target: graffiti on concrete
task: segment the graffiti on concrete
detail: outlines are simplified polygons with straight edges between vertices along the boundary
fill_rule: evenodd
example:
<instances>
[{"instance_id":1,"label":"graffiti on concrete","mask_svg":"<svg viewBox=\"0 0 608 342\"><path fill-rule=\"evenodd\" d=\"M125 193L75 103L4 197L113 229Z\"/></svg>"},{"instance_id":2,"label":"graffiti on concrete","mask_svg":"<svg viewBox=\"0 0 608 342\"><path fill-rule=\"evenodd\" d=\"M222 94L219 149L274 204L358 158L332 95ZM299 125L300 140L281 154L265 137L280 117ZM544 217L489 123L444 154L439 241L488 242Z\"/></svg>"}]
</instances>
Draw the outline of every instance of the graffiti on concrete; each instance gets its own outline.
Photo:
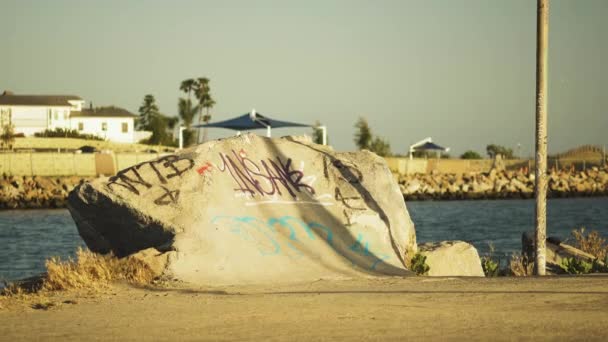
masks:
<instances>
[{"instance_id":1,"label":"graffiti on concrete","mask_svg":"<svg viewBox=\"0 0 608 342\"><path fill-rule=\"evenodd\" d=\"M197 167L197 171L200 175L204 175L207 172L212 170L213 169L213 165L211 163L207 162L205 164L198 168Z\"/></svg>"},{"instance_id":2,"label":"graffiti on concrete","mask_svg":"<svg viewBox=\"0 0 608 342\"><path fill-rule=\"evenodd\" d=\"M303 182L304 174L301 170L293 169L291 157L284 161L280 157L263 159L256 162L246 156L244 152L238 153L233 150L231 156L220 152L220 165L216 168L222 172L228 172L231 176L237 185L236 191L250 194L251 196L283 195L283 192L287 192L291 197L296 198L298 193L306 192L311 195L315 195L315 189L310 185Z\"/></svg>"},{"instance_id":3,"label":"graffiti on concrete","mask_svg":"<svg viewBox=\"0 0 608 342\"><path fill-rule=\"evenodd\" d=\"M108 189L114 191L116 187L123 188L136 195L140 195L142 190L147 190L155 187L151 182L159 182L164 185L157 186L163 191L161 195L153 201L156 205L161 205L176 204L179 198L179 190L172 190L167 187L168 181L175 177L180 177L194 166L194 162L191 158L180 157L176 155L170 155L158 159L138 164L129 168L120 171L114 176L109 178L107 185ZM144 167L150 167L157 179L145 179L140 172Z\"/></svg>"},{"instance_id":4,"label":"graffiti on concrete","mask_svg":"<svg viewBox=\"0 0 608 342\"><path fill-rule=\"evenodd\" d=\"M334 233L330 228L317 222L307 222L291 216L274 217L264 220L250 216L215 216L210 223L222 225L229 228L231 233L241 236L244 240L255 244L261 255L266 256L272 256L285 255L291 257L298 257L303 255L301 244L307 240L316 240L318 236L331 247L337 248L340 244L336 243ZM372 252L370 245L360 233L354 243L348 247L348 251L367 258L370 270L375 270L379 263L389 258L387 254ZM278 239L282 235L288 241L281 243L285 239Z\"/></svg>"}]
</instances>

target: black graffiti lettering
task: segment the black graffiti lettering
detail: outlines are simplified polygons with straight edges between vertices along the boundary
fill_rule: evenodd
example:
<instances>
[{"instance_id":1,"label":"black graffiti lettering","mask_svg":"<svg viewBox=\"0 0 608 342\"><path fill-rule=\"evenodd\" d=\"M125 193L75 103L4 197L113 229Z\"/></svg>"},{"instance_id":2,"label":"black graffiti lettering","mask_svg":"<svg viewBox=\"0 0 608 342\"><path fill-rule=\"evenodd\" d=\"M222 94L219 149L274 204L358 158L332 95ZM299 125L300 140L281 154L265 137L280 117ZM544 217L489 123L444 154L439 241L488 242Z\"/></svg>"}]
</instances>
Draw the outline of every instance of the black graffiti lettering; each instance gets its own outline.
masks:
<instances>
[{"instance_id":1,"label":"black graffiti lettering","mask_svg":"<svg viewBox=\"0 0 608 342\"><path fill-rule=\"evenodd\" d=\"M238 168L235 162L231 158L224 154L220 154L220 158L222 159L222 165L217 168L222 172L228 170L232 177L239 187L234 189L235 191L239 191L250 194L250 195L254 195L256 193L248 186L250 185L254 186L255 184L251 180L245 173L245 172Z\"/></svg>"},{"instance_id":2,"label":"black graffiti lettering","mask_svg":"<svg viewBox=\"0 0 608 342\"><path fill-rule=\"evenodd\" d=\"M343 179L351 184L355 184L363 182L363 175L360 170L359 170L353 165L348 165L337 159L332 162L332 165L338 169L342 175Z\"/></svg>"},{"instance_id":3,"label":"black graffiti lettering","mask_svg":"<svg viewBox=\"0 0 608 342\"><path fill-rule=\"evenodd\" d=\"M194 160L187 158L180 158L175 155L170 155L157 160L158 163L164 162L162 165L166 168L172 169L175 173L167 174L165 178L170 179L177 176L180 176L187 171L194 167ZM186 162L188 165L184 167L183 162Z\"/></svg>"},{"instance_id":4,"label":"black graffiti lettering","mask_svg":"<svg viewBox=\"0 0 608 342\"><path fill-rule=\"evenodd\" d=\"M357 196L353 196L347 197L343 196L339 188L335 187L335 200L340 202L348 208L354 210L366 210L366 208L354 207L347 202L349 201L358 200L362 200L362 198Z\"/></svg>"},{"instance_id":5,"label":"black graffiti lettering","mask_svg":"<svg viewBox=\"0 0 608 342\"><path fill-rule=\"evenodd\" d=\"M291 157L284 162L278 157L274 160L270 159L266 160L260 160L258 164L249 158L239 155L233 149L232 153L234 157L231 157L225 154L219 154L222 162L218 169L222 172L228 171L239 187L233 190L244 192L253 195L258 194L262 196L275 194L282 195L282 190L287 191L294 199L301 191L306 190L311 194L315 194L314 188L307 184L301 183L304 176L302 171L292 169L292 162ZM267 182L268 186L262 185Z\"/></svg>"},{"instance_id":6,"label":"black graffiti lettering","mask_svg":"<svg viewBox=\"0 0 608 342\"><path fill-rule=\"evenodd\" d=\"M304 176L303 172L299 170L292 170L291 167L292 160L288 159L284 165L278 157L276 158L281 165L283 174L294 188L301 193L301 188L303 188L314 195L316 190L307 184L301 182ZM294 178L295 175L295 180Z\"/></svg>"},{"instance_id":7,"label":"black graffiti lettering","mask_svg":"<svg viewBox=\"0 0 608 342\"><path fill-rule=\"evenodd\" d=\"M164 190L164 194L159 197L155 200L154 199L154 203L158 205L162 205L177 204L177 202L179 198L180 190L170 190L163 186L160 187Z\"/></svg>"},{"instance_id":8,"label":"black graffiti lettering","mask_svg":"<svg viewBox=\"0 0 608 342\"><path fill-rule=\"evenodd\" d=\"M162 184L167 184L167 180L183 174L194 167L194 161L189 158L185 158L174 155L170 155L154 160L138 164L119 172L114 176L110 178L107 187L113 191L115 186L119 186L129 190L132 194L140 195L141 188L149 189L153 187L153 184L147 181L139 172L144 165L149 165L158 180ZM176 204L178 200L180 192L179 190L170 190L162 185L158 186L163 189L164 193L158 198L154 200L154 204L161 205ZM158 165L170 170L170 173L163 175Z\"/></svg>"},{"instance_id":9,"label":"black graffiti lettering","mask_svg":"<svg viewBox=\"0 0 608 342\"><path fill-rule=\"evenodd\" d=\"M123 187L127 189L134 194L139 195L139 191L136 187L136 185L140 185L145 187L149 189L153 186L144 180L141 176L137 170L139 165L118 172L116 176L111 177L107 185L111 190L113 185L117 185ZM135 176L135 178L129 177L126 173L132 172Z\"/></svg>"},{"instance_id":10,"label":"black graffiti lettering","mask_svg":"<svg viewBox=\"0 0 608 342\"><path fill-rule=\"evenodd\" d=\"M156 162L150 162L149 164L150 166L153 170L157 176L159 180L162 184L166 184L167 182L167 181L156 167L156 165L155 167Z\"/></svg>"}]
</instances>

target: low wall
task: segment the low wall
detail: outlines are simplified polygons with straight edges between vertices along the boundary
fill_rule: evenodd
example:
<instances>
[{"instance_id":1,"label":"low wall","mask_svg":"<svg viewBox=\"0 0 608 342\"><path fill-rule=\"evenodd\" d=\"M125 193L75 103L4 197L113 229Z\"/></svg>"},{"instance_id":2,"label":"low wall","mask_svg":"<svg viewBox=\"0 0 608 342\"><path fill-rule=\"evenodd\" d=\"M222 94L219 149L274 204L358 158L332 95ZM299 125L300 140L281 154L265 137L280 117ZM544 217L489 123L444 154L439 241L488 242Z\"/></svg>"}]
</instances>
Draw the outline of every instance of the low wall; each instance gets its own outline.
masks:
<instances>
[{"instance_id":1,"label":"low wall","mask_svg":"<svg viewBox=\"0 0 608 342\"><path fill-rule=\"evenodd\" d=\"M64 153L39 153L0 153L0 174L19 176L84 176L111 175L125 168L166 155L165 153L104 153L86 154ZM396 174L402 175L435 173L450 174L479 173L486 173L490 171L494 161L489 159L473 160L451 159L417 159L387 157L386 160L390 170ZM602 159L585 160L564 158L548 158L548 169L567 169L584 170L595 166L602 167ZM503 160L506 170L518 170L523 169L532 170L535 161L522 159L520 160Z\"/></svg>"},{"instance_id":2,"label":"low wall","mask_svg":"<svg viewBox=\"0 0 608 342\"><path fill-rule=\"evenodd\" d=\"M386 160L390 170L394 173L402 175L415 174L422 174L435 172L445 174L484 173L489 172L492 168L494 162L490 159L469 160L459 159L417 159L387 157ZM604 167L601 158L589 159L584 160L580 159L564 158L548 158L548 168L557 170L564 169L572 169L582 171L594 167ZM526 159L502 160L506 170L511 170L516 171L521 169L532 170L535 165L535 161Z\"/></svg>"},{"instance_id":3,"label":"low wall","mask_svg":"<svg viewBox=\"0 0 608 342\"><path fill-rule=\"evenodd\" d=\"M119 170L132 166L139 163L157 158L165 154L149 153L121 153L115 154L111 153L107 154L103 153L88 154L62 153L0 153L0 175L15 176L76 176L89 177L101 175L110 175L114 174Z\"/></svg>"},{"instance_id":4,"label":"low wall","mask_svg":"<svg viewBox=\"0 0 608 342\"><path fill-rule=\"evenodd\" d=\"M29 137L23 137L21 138L16 138L13 145L14 149L23 150L73 150L78 149L83 146L92 146L100 150L110 150L116 153L129 152L134 152L143 153L143 151L151 149L158 151L163 151L167 149L172 150L176 149L173 147L154 145L148 145L133 143L120 143L108 141L93 140L89 140L73 138L51 138Z\"/></svg>"}]
</instances>

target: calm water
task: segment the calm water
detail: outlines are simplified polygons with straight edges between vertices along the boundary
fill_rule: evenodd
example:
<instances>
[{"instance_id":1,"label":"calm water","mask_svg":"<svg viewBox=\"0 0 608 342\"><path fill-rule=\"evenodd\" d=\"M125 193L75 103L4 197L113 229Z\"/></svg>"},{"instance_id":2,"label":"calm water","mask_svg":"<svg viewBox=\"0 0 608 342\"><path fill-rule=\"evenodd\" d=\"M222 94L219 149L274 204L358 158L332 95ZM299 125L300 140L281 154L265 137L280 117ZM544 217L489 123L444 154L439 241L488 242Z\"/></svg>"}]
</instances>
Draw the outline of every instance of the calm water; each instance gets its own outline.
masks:
<instances>
[{"instance_id":1,"label":"calm water","mask_svg":"<svg viewBox=\"0 0 608 342\"><path fill-rule=\"evenodd\" d=\"M463 240L471 242L483 253L488 251L488 242L493 242L499 255L505 255L521 250L521 233L527 230L532 231L534 227L534 202L530 200L506 200L502 201L461 201L409 202L407 205L415 225L419 242L445 240ZM0 279L11 280L33 275L43 271L45 259L51 256L71 257L77 247L84 245L67 210L17 210L15 211L0 211ZM608 236L608 198L581 198L579 199L557 199L549 200L548 209L548 229L549 235L567 238L571 230L582 226L600 231L604 236Z\"/></svg>"}]
</instances>

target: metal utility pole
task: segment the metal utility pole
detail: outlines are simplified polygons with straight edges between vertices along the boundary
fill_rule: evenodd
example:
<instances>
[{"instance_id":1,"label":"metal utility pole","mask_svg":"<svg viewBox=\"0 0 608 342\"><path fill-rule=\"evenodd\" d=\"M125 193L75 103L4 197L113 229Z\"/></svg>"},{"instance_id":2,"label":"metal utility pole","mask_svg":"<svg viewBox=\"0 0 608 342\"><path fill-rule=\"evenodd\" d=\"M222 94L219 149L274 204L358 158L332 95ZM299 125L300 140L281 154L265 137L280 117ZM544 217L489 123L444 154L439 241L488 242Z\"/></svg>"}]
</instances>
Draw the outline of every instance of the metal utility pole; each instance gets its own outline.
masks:
<instances>
[{"instance_id":1,"label":"metal utility pole","mask_svg":"<svg viewBox=\"0 0 608 342\"><path fill-rule=\"evenodd\" d=\"M547 181L547 74L548 40L548 24L549 0L537 0L537 41L536 64L536 147L535 190L536 202L535 255L535 275L545 275L546 271L546 215Z\"/></svg>"}]
</instances>

